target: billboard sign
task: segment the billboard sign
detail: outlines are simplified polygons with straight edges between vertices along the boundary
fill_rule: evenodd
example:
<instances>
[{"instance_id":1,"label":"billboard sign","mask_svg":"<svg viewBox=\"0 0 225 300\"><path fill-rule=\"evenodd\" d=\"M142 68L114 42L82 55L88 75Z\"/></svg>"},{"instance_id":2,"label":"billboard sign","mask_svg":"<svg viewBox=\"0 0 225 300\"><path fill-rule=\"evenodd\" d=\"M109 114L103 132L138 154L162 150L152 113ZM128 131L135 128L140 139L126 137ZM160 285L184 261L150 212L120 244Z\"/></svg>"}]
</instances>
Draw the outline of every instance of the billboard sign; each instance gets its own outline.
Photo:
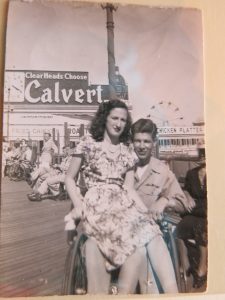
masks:
<instances>
[{"instance_id":1,"label":"billboard sign","mask_svg":"<svg viewBox=\"0 0 225 300\"><path fill-rule=\"evenodd\" d=\"M204 126L182 126L170 127L164 126L166 127L158 127L157 131L159 136L180 136L197 135L204 135Z\"/></svg>"},{"instance_id":2,"label":"billboard sign","mask_svg":"<svg viewBox=\"0 0 225 300\"><path fill-rule=\"evenodd\" d=\"M56 105L96 105L109 98L108 85L88 85L88 72L73 72L65 71L67 72L57 71L19 71L5 70L4 101L9 103L18 104L30 105L34 104L47 105L51 104Z\"/></svg>"}]
</instances>

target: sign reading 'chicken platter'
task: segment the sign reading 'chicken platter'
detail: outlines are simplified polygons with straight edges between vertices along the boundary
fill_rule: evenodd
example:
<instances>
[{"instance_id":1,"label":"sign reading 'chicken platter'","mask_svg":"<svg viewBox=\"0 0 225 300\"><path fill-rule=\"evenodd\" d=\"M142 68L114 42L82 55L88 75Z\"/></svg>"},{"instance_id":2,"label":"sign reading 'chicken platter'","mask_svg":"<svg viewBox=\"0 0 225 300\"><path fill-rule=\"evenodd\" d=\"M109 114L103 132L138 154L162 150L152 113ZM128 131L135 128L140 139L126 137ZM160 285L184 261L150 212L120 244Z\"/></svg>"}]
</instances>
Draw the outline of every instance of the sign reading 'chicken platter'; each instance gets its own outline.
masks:
<instances>
[{"instance_id":1,"label":"sign reading 'chicken platter'","mask_svg":"<svg viewBox=\"0 0 225 300\"><path fill-rule=\"evenodd\" d=\"M27 104L39 104L46 105L44 104L65 105L96 105L109 98L109 91L107 85L88 85L88 72L72 72L68 71L64 72L54 71L11 71L7 70L5 73L4 100L5 102Z\"/></svg>"}]
</instances>

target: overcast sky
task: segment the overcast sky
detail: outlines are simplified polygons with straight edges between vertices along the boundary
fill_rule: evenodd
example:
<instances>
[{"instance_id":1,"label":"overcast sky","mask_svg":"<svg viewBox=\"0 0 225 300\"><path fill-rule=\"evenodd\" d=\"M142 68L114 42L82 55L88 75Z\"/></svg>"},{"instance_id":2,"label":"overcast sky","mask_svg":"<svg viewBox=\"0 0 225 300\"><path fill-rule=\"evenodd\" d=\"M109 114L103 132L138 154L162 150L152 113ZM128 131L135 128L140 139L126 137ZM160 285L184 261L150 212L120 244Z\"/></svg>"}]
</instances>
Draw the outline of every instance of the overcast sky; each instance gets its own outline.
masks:
<instances>
[{"instance_id":1,"label":"overcast sky","mask_svg":"<svg viewBox=\"0 0 225 300\"><path fill-rule=\"evenodd\" d=\"M202 20L201 11L195 9L153 8L145 6L119 6L114 14L115 30L115 57L121 73L127 82L129 91L129 98L133 106L133 118L144 117L150 113L158 118L173 120L170 125L177 124L191 125L193 121L203 119L204 110L203 77L203 61ZM31 2L13 1L10 4L7 33L6 58L6 69L73 71L89 71L89 79L91 84L107 84L107 46L106 23L106 11L99 5L36 1ZM181 117L185 118L181 121L177 119ZM164 104L159 104L162 100Z\"/></svg>"}]
</instances>

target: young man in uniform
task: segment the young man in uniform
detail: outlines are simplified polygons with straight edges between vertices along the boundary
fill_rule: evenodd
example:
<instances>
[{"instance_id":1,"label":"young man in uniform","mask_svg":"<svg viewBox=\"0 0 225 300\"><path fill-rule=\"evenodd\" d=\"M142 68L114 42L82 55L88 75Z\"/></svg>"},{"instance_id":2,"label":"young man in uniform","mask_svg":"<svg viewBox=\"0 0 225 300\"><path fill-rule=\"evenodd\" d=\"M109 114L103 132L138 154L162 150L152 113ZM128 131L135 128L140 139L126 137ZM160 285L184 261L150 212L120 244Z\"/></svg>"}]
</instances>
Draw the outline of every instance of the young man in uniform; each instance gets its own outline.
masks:
<instances>
[{"instance_id":1,"label":"young man in uniform","mask_svg":"<svg viewBox=\"0 0 225 300\"><path fill-rule=\"evenodd\" d=\"M149 215L156 221L162 221L164 211L168 209L179 212L190 211L194 205L194 202L187 199L178 182L175 176L166 164L158 159L152 156L153 149L156 143L157 127L150 119L140 119L134 123L131 130L132 132L132 138L135 152L139 159L138 163L135 170L135 180L134 185L136 190L149 211ZM144 258L142 272L139 277L140 288L142 293L158 293L158 289L153 276L150 264ZM162 274L171 271L162 265Z\"/></svg>"}]
</instances>

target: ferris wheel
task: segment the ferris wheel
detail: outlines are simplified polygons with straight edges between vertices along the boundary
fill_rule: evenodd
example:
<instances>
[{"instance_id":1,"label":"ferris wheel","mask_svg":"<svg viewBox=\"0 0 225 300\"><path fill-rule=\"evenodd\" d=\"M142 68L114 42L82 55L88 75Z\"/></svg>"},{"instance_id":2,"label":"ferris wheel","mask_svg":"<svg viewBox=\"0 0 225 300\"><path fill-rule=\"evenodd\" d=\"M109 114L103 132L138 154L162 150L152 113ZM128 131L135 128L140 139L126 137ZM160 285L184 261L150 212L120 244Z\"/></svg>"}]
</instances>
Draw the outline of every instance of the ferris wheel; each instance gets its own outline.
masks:
<instances>
[{"instance_id":1,"label":"ferris wheel","mask_svg":"<svg viewBox=\"0 0 225 300\"><path fill-rule=\"evenodd\" d=\"M146 118L150 118L156 125L161 127L166 126L177 126L182 124L180 123L183 123L184 118L181 113L180 108L170 101L161 101L151 106L149 113Z\"/></svg>"}]
</instances>

